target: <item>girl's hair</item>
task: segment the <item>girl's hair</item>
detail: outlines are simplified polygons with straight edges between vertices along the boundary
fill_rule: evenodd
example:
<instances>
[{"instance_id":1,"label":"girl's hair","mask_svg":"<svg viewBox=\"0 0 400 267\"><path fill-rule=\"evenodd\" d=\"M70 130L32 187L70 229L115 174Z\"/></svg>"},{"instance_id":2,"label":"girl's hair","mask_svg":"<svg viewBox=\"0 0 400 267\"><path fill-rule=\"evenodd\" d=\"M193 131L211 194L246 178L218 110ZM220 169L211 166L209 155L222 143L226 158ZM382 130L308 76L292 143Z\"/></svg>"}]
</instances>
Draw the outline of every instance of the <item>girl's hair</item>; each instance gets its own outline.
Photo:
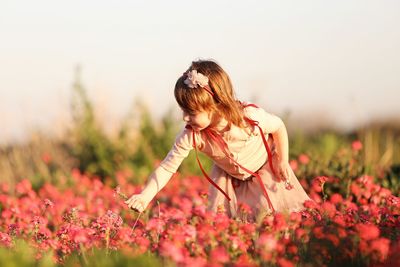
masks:
<instances>
[{"instance_id":1,"label":"girl's hair","mask_svg":"<svg viewBox=\"0 0 400 267\"><path fill-rule=\"evenodd\" d=\"M220 116L224 117L227 121L239 127L243 128L247 125L244 121L243 108L240 102L236 100L232 84L228 75L216 62L209 60L200 60L196 61L193 61L189 69L176 81L174 93L176 100L183 111L184 111L190 114L196 113L196 111L214 111ZM193 70L195 70L209 78L209 84L212 94L203 88L199 86L196 88L191 88L183 82L187 78L186 73Z\"/></svg>"}]
</instances>

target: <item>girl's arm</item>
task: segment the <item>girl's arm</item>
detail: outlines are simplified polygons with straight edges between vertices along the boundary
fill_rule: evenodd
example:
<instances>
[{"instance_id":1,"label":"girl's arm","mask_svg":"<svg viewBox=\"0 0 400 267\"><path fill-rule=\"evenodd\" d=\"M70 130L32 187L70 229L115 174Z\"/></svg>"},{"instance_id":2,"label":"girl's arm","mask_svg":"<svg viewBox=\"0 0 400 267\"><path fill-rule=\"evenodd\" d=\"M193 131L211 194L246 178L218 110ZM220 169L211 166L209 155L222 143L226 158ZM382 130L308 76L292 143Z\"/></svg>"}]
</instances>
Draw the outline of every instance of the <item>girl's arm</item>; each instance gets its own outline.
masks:
<instances>
[{"instance_id":1,"label":"girl's arm","mask_svg":"<svg viewBox=\"0 0 400 267\"><path fill-rule=\"evenodd\" d=\"M291 168L289 162L289 144L287 131L285 126L282 120L278 117L271 115L275 118L270 122L273 127L272 127L270 132L272 135L275 145L276 153L274 158L273 156L273 163L275 167L277 178L282 179L286 184L286 189L291 189L291 185L289 181L290 174Z\"/></svg>"},{"instance_id":2,"label":"girl's arm","mask_svg":"<svg viewBox=\"0 0 400 267\"><path fill-rule=\"evenodd\" d=\"M275 129L277 130L271 133L272 134L276 149L276 151L279 160L285 162L289 162L289 144L287 131L285 126L281 119L280 121L281 121L279 128Z\"/></svg>"},{"instance_id":3,"label":"girl's arm","mask_svg":"<svg viewBox=\"0 0 400 267\"><path fill-rule=\"evenodd\" d=\"M252 110L253 119L257 120L260 126L264 132L264 134L271 133L274 140L276 152L276 157L273 157L273 163L279 177L287 181L290 173L289 156L289 144L287 131L282 119L277 116L267 112L261 108L257 108Z\"/></svg>"},{"instance_id":4,"label":"girl's arm","mask_svg":"<svg viewBox=\"0 0 400 267\"><path fill-rule=\"evenodd\" d=\"M128 206L128 207L140 212L142 212L156 195L168 182L172 176L177 170L184 158L186 158L192 148L191 131L186 129L176 138L174 145L168 154L165 158L156 169L149 177L147 182L144 188L140 194L134 194L125 202Z\"/></svg>"}]
</instances>

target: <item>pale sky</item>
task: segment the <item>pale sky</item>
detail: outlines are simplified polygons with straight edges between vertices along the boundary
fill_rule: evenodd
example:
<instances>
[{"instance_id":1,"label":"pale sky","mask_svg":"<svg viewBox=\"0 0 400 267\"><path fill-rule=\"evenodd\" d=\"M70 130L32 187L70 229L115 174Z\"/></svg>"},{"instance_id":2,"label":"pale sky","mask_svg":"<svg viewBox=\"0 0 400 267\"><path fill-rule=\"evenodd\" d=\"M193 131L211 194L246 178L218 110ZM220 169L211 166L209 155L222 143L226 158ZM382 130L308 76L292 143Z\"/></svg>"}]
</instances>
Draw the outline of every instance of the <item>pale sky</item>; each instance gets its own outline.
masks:
<instances>
[{"instance_id":1,"label":"pale sky","mask_svg":"<svg viewBox=\"0 0 400 267\"><path fill-rule=\"evenodd\" d=\"M174 105L173 88L176 80L194 59L214 59L229 73L239 99L253 101L279 116L288 110L292 116L307 114L311 122L327 115L340 126L346 128L363 123L373 118L384 118L400 114L400 1L379 0L299 1L185 1L71 0L65 1L43 0L0 0L0 141L23 139L34 126L49 130L62 129L68 117L74 71L76 64L82 65L82 81L107 124L114 125L128 113L136 97L143 99L158 117Z\"/></svg>"}]
</instances>

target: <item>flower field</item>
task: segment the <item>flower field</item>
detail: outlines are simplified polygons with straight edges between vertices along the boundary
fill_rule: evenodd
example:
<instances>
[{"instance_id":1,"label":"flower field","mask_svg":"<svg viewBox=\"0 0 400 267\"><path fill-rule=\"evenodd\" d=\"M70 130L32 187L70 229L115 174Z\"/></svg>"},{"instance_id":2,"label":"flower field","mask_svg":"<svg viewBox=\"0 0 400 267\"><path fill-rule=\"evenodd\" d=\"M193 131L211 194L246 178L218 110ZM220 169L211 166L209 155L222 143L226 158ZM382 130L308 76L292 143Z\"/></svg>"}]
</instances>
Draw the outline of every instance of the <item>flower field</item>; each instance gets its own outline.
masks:
<instances>
[{"instance_id":1,"label":"flower field","mask_svg":"<svg viewBox=\"0 0 400 267\"><path fill-rule=\"evenodd\" d=\"M140 186L135 186L128 180L133 174L127 171L119 171L115 175L118 186L112 186L101 181L99 177L86 175L75 169L71 171L70 178L57 177L66 184L61 188L46 182L35 191L28 179L21 180L13 189L6 182L0 185L0 264L4 266L182 266L400 266L400 198L395 193L381 186L378 179L364 174L349 181L341 177L317 176L310 179L302 178L301 171L313 159L303 154L291 162L292 167L298 175L306 191L315 202L305 203L306 210L297 213L281 214L259 218L254 222L230 219L222 213L212 214L206 210L208 183L203 177L176 174L142 215L127 209L123 199L140 190ZM242 219L251 211L242 205ZM353 150L358 150L357 143L353 143ZM345 190L336 190L344 186Z\"/></svg>"}]
</instances>

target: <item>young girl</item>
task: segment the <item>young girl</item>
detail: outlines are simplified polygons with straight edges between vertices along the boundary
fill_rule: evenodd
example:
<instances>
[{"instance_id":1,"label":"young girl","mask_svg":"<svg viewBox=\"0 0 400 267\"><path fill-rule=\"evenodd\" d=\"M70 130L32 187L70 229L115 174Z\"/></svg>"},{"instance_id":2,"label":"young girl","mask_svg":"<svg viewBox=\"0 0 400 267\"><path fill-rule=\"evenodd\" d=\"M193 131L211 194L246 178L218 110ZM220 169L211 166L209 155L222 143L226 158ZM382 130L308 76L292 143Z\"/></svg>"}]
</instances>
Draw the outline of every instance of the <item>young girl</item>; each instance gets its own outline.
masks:
<instances>
[{"instance_id":1,"label":"young girl","mask_svg":"<svg viewBox=\"0 0 400 267\"><path fill-rule=\"evenodd\" d=\"M215 211L224 211L231 217L238 215L238 208L241 202L251 207L254 218L259 215L277 212L287 212L302 210L304 201L310 200L295 176L289 164L288 151L288 138L286 128L280 118L265 111L261 108L253 104L247 104L236 100L230 79L226 72L216 62L200 60L193 62L187 71L177 80L174 91L176 100L183 111L183 116L186 126L177 137L173 146L169 153L152 174L142 192L131 196L126 202L129 207L137 211L142 212L153 198L166 184L192 149L203 152L215 162L209 177L204 171L199 160L198 162L204 175L210 181L209 196L209 209Z\"/></svg>"}]
</instances>

